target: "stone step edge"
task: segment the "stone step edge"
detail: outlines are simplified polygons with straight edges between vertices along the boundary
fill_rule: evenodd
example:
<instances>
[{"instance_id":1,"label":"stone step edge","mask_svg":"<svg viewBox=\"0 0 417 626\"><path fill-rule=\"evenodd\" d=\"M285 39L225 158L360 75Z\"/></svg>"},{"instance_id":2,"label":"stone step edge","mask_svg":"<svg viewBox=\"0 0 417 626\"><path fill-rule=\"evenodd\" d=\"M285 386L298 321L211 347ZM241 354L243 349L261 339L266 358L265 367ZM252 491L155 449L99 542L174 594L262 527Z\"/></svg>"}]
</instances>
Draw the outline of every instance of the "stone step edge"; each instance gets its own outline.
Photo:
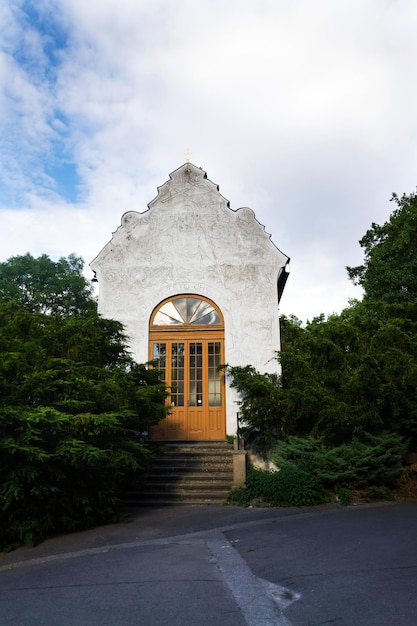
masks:
<instances>
[{"instance_id":1,"label":"stone step edge","mask_svg":"<svg viewBox=\"0 0 417 626\"><path fill-rule=\"evenodd\" d=\"M185 474L181 472L174 471L170 472L164 471L156 471L148 473L146 479L145 483L151 482L155 480L159 481L164 480L172 482L179 480L195 480L204 482L212 480L233 480L233 472L230 468L226 470L213 473L208 471L192 472Z\"/></svg>"},{"instance_id":2,"label":"stone step edge","mask_svg":"<svg viewBox=\"0 0 417 626\"><path fill-rule=\"evenodd\" d=\"M198 458L190 457L186 459L170 459L166 458L162 459L158 459L153 461L150 469L160 466L173 468L178 467L182 469L185 467L189 467L195 465L205 465L203 466L211 465L221 467L233 466L233 459L212 458L208 459L205 457Z\"/></svg>"},{"instance_id":3,"label":"stone step edge","mask_svg":"<svg viewBox=\"0 0 417 626\"><path fill-rule=\"evenodd\" d=\"M173 450L159 451L155 454L154 458L172 457L173 458L181 457L182 456L188 458L196 456L197 457L203 456L214 457L222 457L227 458L234 455L232 450L205 450L201 449L199 450Z\"/></svg>"},{"instance_id":4,"label":"stone step edge","mask_svg":"<svg viewBox=\"0 0 417 626\"><path fill-rule=\"evenodd\" d=\"M159 483L144 485L141 490L134 490L126 492L133 495L136 494L139 498L143 493L158 492L165 492L169 491L172 493L187 493L193 491L198 491L203 493L223 491L228 492L232 490L232 486L231 482L224 482L215 484L211 483L210 484L198 482L194 483Z\"/></svg>"},{"instance_id":5,"label":"stone step edge","mask_svg":"<svg viewBox=\"0 0 417 626\"><path fill-rule=\"evenodd\" d=\"M166 498L161 500L157 498L149 498L151 499L131 500L127 500L123 502L126 507L151 506L162 506L173 505L171 506L180 505L197 505L208 504L227 505L227 501L226 498L200 498L176 499L178 498L170 499Z\"/></svg>"},{"instance_id":6,"label":"stone step edge","mask_svg":"<svg viewBox=\"0 0 417 626\"><path fill-rule=\"evenodd\" d=\"M169 498L167 494L150 493L142 497L138 497L124 498L123 500L126 505L140 504L150 502L163 505L166 502L178 503L185 502L208 502L212 501L221 502L225 502L228 494L212 494L206 493L201 495L199 494L191 495L187 496L187 494L170 494Z\"/></svg>"},{"instance_id":7,"label":"stone step edge","mask_svg":"<svg viewBox=\"0 0 417 626\"><path fill-rule=\"evenodd\" d=\"M205 496L210 493L210 497L220 497L223 493L226 497L231 491L230 486L212 486L201 489L201 486L195 486L189 487L177 486L173 488L169 486L155 485L143 490L139 492L131 492L124 495L124 499L127 498L141 499L144 497L148 497L153 494L157 497L167 497L172 496L176 497L185 496L191 496L198 497L202 494Z\"/></svg>"}]
</instances>

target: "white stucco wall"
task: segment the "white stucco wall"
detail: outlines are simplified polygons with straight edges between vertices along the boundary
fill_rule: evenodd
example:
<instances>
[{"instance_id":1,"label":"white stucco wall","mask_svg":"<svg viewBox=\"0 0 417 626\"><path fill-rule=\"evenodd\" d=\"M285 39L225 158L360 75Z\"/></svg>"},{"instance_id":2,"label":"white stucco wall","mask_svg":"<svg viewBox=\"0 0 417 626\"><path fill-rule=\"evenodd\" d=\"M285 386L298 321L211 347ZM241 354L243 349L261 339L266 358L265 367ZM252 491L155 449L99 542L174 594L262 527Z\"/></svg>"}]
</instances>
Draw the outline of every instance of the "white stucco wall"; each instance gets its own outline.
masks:
<instances>
[{"instance_id":1,"label":"white stucco wall","mask_svg":"<svg viewBox=\"0 0 417 626\"><path fill-rule=\"evenodd\" d=\"M149 319L154 308L163 300L177 294L190 293L208 297L216 303L223 313L225 324L225 357L230 365L252 365L261 372L279 371L274 355L280 345L277 291L277 278L279 271L288 261L288 257L279 251L249 208L231 210L215 184L208 180L204 171L187 163L171 174L170 179L158 189L158 194L144 213L128 212L122 216L121 224L109 242L91 264L99 283L99 311L103 316L121 321L125 326L134 358L139 362L148 361L148 339ZM227 434L235 433L237 405L234 390L228 388L226 394Z\"/></svg>"}]
</instances>

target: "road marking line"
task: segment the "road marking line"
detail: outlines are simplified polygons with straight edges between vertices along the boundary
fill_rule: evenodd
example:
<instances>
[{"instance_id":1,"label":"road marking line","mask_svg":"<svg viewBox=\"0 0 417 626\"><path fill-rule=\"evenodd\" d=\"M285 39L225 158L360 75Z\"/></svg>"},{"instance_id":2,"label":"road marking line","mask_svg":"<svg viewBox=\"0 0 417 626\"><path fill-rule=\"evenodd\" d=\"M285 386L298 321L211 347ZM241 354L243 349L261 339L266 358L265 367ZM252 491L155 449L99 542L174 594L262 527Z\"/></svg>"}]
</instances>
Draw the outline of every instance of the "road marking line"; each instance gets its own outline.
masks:
<instances>
[{"instance_id":1,"label":"road marking line","mask_svg":"<svg viewBox=\"0 0 417 626\"><path fill-rule=\"evenodd\" d=\"M227 539L223 533L207 533L205 540L224 578L244 616L247 626L291 626L290 622L282 613L282 607L278 601L278 595L279 586L257 578L239 553ZM274 587L275 596L271 591Z\"/></svg>"}]
</instances>

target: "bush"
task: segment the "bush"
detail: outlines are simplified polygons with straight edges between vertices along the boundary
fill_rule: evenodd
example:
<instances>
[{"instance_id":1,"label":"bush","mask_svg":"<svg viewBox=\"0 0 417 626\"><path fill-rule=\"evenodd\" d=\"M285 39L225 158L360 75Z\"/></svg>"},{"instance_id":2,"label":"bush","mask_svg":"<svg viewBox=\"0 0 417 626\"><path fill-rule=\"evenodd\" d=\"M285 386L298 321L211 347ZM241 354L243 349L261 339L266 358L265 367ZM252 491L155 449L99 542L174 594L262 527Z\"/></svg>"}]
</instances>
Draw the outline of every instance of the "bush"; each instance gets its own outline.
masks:
<instances>
[{"instance_id":1,"label":"bush","mask_svg":"<svg viewBox=\"0 0 417 626\"><path fill-rule=\"evenodd\" d=\"M329 493L334 492L339 502L343 505L351 504L351 489L366 489L362 496L369 500L392 500L392 494L389 488L404 472L403 457L408 445L400 436L393 434L384 434L375 436L367 434L361 440L355 439L350 443L335 447L325 447L321 441L308 438L293 437L279 443L278 451L272 455L272 460L280 469L277 473L252 469L248 472L246 487L232 491L227 502L246 505L259 497L263 502L276 506L312 506L330 501Z\"/></svg>"},{"instance_id":2,"label":"bush","mask_svg":"<svg viewBox=\"0 0 417 626\"><path fill-rule=\"evenodd\" d=\"M232 490L227 502L248 505L253 499L261 498L264 502L274 506L311 506L330 501L328 495L321 484L316 478L301 470L289 468L276 472L270 472L262 470L252 469L248 472L246 487Z\"/></svg>"},{"instance_id":3,"label":"bush","mask_svg":"<svg viewBox=\"0 0 417 626\"><path fill-rule=\"evenodd\" d=\"M244 485L240 487L236 487L231 490L228 495L226 499L226 504L235 504L241 506L249 506L251 499L251 495L249 491Z\"/></svg>"},{"instance_id":4,"label":"bush","mask_svg":"<svg viewBox=\"0 0 417 626\"><path fill-rule=\"evenodd\" d=\"M364 491L361 495L366 502L377 501L391 501L395 499L393 494L391 490L383 486L373 486Z\"/></svg>"},{"instance_id":5,"label":"bush","mask_svg":"<svg viewBox=\"0 0 417 626\"><path fill-rule=\"evenodd\" d=\"M350 490L346 487L342 487L337 485L335 488L335 492L337 500L339 501L341 505L346 506L350 505L352 500Z\"/></svg>"},{"instance_id":6,"label":"bush","mask_svg":"<svg viewBox=\"0 0 417 626\"><path fill-rule=\"evenodd\" d=\"M336 487L361 488L370 485L380 485L389 486L404 472L403 459L408 446L398 434L384 433L380 435L365 434L361 439L355 439L349 443L334 447L325 447L321 441L307 438L291 437L286 442L279 442L278 450L272 457L277 466L282 469L291 468L297 468L317 477L326 488L331 489Z\"/></svg>"},{"instance_id":7,"label":"bush","mask_svg":"<svg viewBox=\"0 0 417 626\"><path fill-rule=\"evenodd\" d=\"M72 256L54 263L45 254L37 260L28 254L0 264L0 542L4 546L23 541L33 543L37 538L53 531L73 530L108 521L116 515L121 495L127 483L140 480L152 453L140 440L141 436L167 414L166 391L156 367L135 363L130 355L122 325L118 321L104 319L98 313L90 285L82 275L82 260Z\"/></svg>"},{"instance_id":8,"label":"bush","mask_svg":"<svg viewBox=\"0 0 417 626\"><path fill-rule=\"evenodd\" d=\"M283 437L283 422L281 412L281 388L278 376L271 373L259 374L254 367L249 365L241 367L237 366L233 367L226 364L225 368L231 379L230 385L242 396L239 403L240 415L240 435L249 443L263 453L268 450L278 437Z\"/></svg>"},{"instance_id":9,"label":"bush","mask_svg":"<svg viewBox=\"0 0 417 626\"><path fill-rule=\"evenodd\" d=\"M151 453L144 445L139 443L135 433L129 427L133 417L129 414L85 415L75 416L64 414L54 409L38 407L32 410L4 410L0 412L0 428L3 435L0 439L0 471L2 479L0 487L0 498L1 502L0 523L1 548L21 542L32 544L53 531L72 531L115 519L123 490L127 481L138 481L150 462Z\"/></svg>"}]
</instances>

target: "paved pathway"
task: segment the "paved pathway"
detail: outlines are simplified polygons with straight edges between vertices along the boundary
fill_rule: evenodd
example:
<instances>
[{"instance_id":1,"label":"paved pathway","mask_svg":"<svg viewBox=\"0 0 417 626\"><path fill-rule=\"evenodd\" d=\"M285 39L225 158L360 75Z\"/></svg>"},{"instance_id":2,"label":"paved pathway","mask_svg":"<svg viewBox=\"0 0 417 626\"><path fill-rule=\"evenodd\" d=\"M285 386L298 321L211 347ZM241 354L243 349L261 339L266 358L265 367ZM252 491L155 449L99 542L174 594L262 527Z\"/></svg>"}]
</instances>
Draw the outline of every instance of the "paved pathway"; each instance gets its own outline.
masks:
<instances>
[{"instance_id":1,"label":"paved pathway","mask_svg":"<svg viewBox=\"0 0 417 626\"><path fill-rule=\"evenodd\" d=\"M158 626L162 625L177 626L317 626L327 624L342 626L414 626L417 622L417 502L342 508L329 506L306 509L243 509L232 507L181 507L135 510L129 523L112 525L47 540L35 548L21 548L10 554L0 555L0 626Z\"/></svg>"}]
</instances>

